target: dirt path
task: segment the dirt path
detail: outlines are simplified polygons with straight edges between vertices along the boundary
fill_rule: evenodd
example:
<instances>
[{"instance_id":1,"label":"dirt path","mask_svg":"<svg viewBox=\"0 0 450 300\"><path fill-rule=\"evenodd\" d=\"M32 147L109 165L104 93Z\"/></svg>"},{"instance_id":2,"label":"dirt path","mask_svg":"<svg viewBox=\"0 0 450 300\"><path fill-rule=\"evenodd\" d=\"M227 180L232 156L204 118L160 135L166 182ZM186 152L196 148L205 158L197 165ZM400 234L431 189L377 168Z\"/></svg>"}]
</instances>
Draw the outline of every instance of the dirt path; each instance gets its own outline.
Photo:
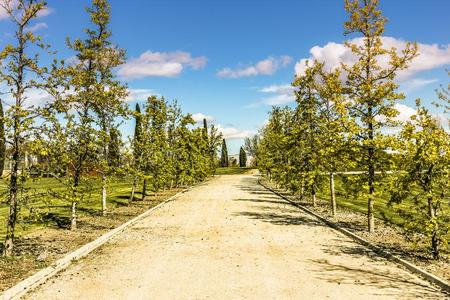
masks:
<instances>
[{"instance_id":1,"label":"dirt path","mask_svg":"<svg viewBox=\"0 0 450 300\"><path fill-rule=\"evenodd\" d=\"M77 263L30 295L30 299L257 299L376 299L445 298L440 293L423 281L401 269L396 265L378 257L352 241L291 206L287 205L283 200L258 186L256 177L249 175L231 175L217 178L186 193L176 200L165 205L153 214L127 230L89 257Z\"/></svg>"}]
</instances>

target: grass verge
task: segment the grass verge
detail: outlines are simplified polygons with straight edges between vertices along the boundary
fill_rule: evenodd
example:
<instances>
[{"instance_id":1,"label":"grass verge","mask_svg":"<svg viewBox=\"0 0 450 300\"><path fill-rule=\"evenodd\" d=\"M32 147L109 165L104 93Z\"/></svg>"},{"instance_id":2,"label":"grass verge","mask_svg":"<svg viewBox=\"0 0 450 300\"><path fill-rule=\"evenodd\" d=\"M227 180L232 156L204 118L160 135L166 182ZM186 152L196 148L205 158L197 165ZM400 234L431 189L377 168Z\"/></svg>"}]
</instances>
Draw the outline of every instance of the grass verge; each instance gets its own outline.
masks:
<instances>
[{"instance_id":1,"label":"grass verge","mask_svg":"<svg viewBox=\"0 0 450 300\"><path fill-rule=\"evenodd\" d=\"M15 256L10 258L0 258L0 292L5 290L41 269L48 266L59 258L93 240L110 230L115 228L136 216L157 205L181 190L181 188L169 190L148 196L143 201L134 201L129 207L127 203L131 188L127 178L111 182L109 189L108 204L108 211L106 216L100 215L100 191L95 190L85 202L80 206L78 228L75 232L68 230L70 210L68 203L40 199L31 206L24 208L16 241ZM39 215L47 216L47 218L31 218L37 213L26 211L32 207L40 211ZM3 206L0 210L0 220L4 225L7 210ZM47 188L53 182L34 182L41 189ZM1 237L3 240L4 228L2 228ZM139 193L136 197L140 197Z\"/></svg>"}]
</instances>

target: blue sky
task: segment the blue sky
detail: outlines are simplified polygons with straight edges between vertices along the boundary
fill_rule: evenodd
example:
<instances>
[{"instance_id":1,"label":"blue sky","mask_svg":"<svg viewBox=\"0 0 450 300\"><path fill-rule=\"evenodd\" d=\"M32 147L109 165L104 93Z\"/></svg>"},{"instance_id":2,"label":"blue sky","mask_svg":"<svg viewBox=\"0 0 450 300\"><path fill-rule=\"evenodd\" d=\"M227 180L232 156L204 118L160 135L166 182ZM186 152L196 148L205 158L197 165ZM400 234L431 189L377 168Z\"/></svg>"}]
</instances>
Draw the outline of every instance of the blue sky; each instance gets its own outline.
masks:
<instances>
[{"instance_id":1,"label":"blue sky","mask_svg":"<svg viewBox=\"0 0 450 300\"><path fill-rule=\"evenodd\" d=\"M341 0L246 0L111 0L113 41L127 50L128 64L117 72L132 90L131 105L152 93L164 96L168 99L177 99L185 112L208 116L221 128L228 139L230 153L237 153L243 137L257 131L265 121L271 104L292 104L289 85L296 71L301 69L301 60L312 57L338 58L339 44L348 38L343 35L343 22L347 19ZM401 88L407 92L407 99L401 108L407 114L417 97L423 97L426 104L435 98L434 91L441 84L447 84L448 80L445 69L450 67L450 20L448 16L450 0L381 0L381 8L389 20L385 34L391 44L401 46L404 40L416 41L422 45L423 55L412 71L402 75ZM67 36L76 37L82 36L82 30L88 23L88 16L84 9L91 2L87 0L48 0L51 14L36 21L36 31L58 51L61 58L74 55L66 49L65 40ZM10 26L6 20L1 20L0 27L3 33L0 39L0 47L9 42ZM125 135L131 134L132 121L122 127Z\"/></svg>"}]
</instances>

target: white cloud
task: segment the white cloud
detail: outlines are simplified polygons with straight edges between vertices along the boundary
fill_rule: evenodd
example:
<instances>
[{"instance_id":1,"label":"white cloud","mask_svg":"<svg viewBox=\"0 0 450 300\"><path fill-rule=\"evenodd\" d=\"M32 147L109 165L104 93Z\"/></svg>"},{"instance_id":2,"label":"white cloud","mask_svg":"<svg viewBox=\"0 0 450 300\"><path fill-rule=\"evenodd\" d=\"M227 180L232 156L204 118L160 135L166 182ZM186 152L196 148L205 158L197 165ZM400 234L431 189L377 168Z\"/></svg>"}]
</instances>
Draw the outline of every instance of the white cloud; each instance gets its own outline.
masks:
<instances>
[{"instance_id":1,"label":"white cloud","mask_svg":"<svg viewBox=\"0 0 450 300\"><path fill-rule=\"evenodd\" d=\"M430 70L450 63L450 44L444 45L418 43L419 56L414 59L407 70L400 71L398 74L398 81L404 81L412 77L413 75L422 71ZM325 67L328 69L333 69L339 66L343 63L351 65L357 60L350 49L339 43L331 42L322 47L316 46L310 49L310 58L304 58L297 62L295 66L295 71L297 75L303 75L306 68L307 61L317 60L325 63ZM402 40L391 37L383 37L382 40L385 48L389 48L393 47L400 51L406 47L406 42ZM356 38L350 41L351 43L360 44L363 42L362 38ZM389 59L385 58L381 58L380 63L382 65L386 65Z\"/></svg>"},{"instance_id":2,"label":"white cloud","mask_svg":"<svg viewBox=\"0 0 450 300\"><path fill-rule=\"evenodd\" d=\"M43 29L47 29L48 27L48 25L44 22L39 22L32 26L26 28L25 30L31 32L35 32Z\"/></svg>"},{"instance_id":3,"label":"white cloud","mask_svg":"<svg viewBox=\"0 0 450 300\"><path fill-rule=\"evenodd\" d=\"M253 135L257 133L255 131L247 130L243 130L233 127L223 127L220 123L217 127L218 131L221 132L224 138L229 140L238 139L243 139L243 138L252 136Z\"/></svg>"},{"instance_id":4,"label":"white cloud","mask_svg":"<svg viewBox=\"0 0 450 300\"><path fill-rule=\"evenodd\" d=\"M410 92L421 88L430 84L434 83L438 81L437 79L432 79L414 78L416 79L412 79L405 82L402 86L406 92Z\"/></svg>"},{"instance_id":5,"label":"white cloud","mask_svg":"<svg viewBox=\"0 0 450 300\"><path fill-rule=\"evenodd\" d=\"M225 68L221 70L217 73L217 76L227 78L234 78L247 77L261 75L272 75L281 68L285 67L291 63L292 59L291 57L287 56L273 57L271 56L267 58L256 63L256 64L244 67L240 67L233 69L229 68Z\"/></svg>"},{"instance_id":6,"label":"white cloud","mask_svg":"<svg viewBox=\"0 0 450 300\"><path fill-rule=\"evenodd\" d=\"M281 85L273 85L262 88L258 90L259 92L271 95L250 104L248 107L254 107L262 105L284 105L295 101L295 97L294 90L296 89L289 84L285 84Z\"/></svg>"},{"instance_id":7,"label":"white cloud","mask_svg":"<svg viewBox=\"0 0 450 300\"><path fill-rule=\"evenodd\" d=\"M24 106L28 107L29 106L39 106L43 105L48 102L53 101L53 98L46 91L38 89L29 89L25 91L24 98L25 96ZM11 93L6 93L2 96L2 100L6 103L12 106L15 102Z\"/></svg>"},{"instance_id":8,"label":"white cloud","mask_svg":"<svg viewBox=\"0 0 450 300\"><path fill-rule=\"evenodd\" d=\"M235 127L231 124L225 125L218 124L214 126L217 128L218 132L222 133L223 137L224 138L228 140L242 139L246 137L249 137L257 133L255 131L247 130L240 129ZM207 115L204 114L199 112L199 113L192 114L192 117L196 124L198 125L202 123L204 118L205 119L206 119L208 123L213 123L215 119L213 116Z\"/></svg>"},{"instance_id":9,"label":"white cloud","mask_svg":"<svg viewBox=\"0 0 450 300\"><path fill-rule=\"evenodd\" d=\"M214 117L213 116L205 115L202 113L195 113L191 115L193 119L196 123L200 123L204 121L202 120L205 119L208 121L206 122L210 122L214 121Z\"/></svg>"},{"instance_id":10,"label":"white cloud","mask_svg":"<svg viewBox=\"0 0 450 300\"><path fill-rule=\"evenodd\" d=\"M170 52L158 52L146 51L137 58L132 58L125 64L119 67L118 74L125 78L132 79L155 76L158 77L173 77L179 75L183 70L187 66L195 70L203 68L206 64L207 58L203 56L196 57L192 57L190 53L180 51Z\"/></svg>"},{"instance_id":11,"label":"white cloud","mask_svg":"<svg viewBox=\"0 0 450 300\"><path fill-rule=\"evenodd\" d=\"M411 116L415 115L417 112L417 110L416 109L406 105L398 103L397 102L394 106L394 108L398 110L399 114L395 117L395 120L403 123L409 121Z\"/></svg>"},{"instance_id":12,"label":"white cloud","mask_svg":"<svg viewBox=\"0 0 450 300\"><path fill-rule=\"evenodd\" d=\"M36 17L38 18L47 16L54 12L54 9L49 7L45 7L45 8L38 12ZM6 11L3 7L0 6L0 21L3 20L8 19L9 17L8 13ZM13 9L17 9L18 0L12 0L10 3L10 4Z\"/></svg>"},{"instance_id":13,"label":"white cloud","mask_svg":"<svg viewBox=\"0 0 450 300\"><path fill-rule=\"evenodd\" d=\"M54 11L54 9L50 7L45 7L45 8L38 12L37 16L38 18L47 16L53 13Z\"/></svg>"},{"instance_id":14,"label":"white cloud","mask_svg":"<svg viewBox=\"0 0 450 300\"><path fill-rule=\"evenodd\" d=\"M154 95L159 95L150 89L129 89L128 91L129 93L125 101L129 102L134 101L138 101L147 100L147 98Z\"/></svg>"}]
</instances>

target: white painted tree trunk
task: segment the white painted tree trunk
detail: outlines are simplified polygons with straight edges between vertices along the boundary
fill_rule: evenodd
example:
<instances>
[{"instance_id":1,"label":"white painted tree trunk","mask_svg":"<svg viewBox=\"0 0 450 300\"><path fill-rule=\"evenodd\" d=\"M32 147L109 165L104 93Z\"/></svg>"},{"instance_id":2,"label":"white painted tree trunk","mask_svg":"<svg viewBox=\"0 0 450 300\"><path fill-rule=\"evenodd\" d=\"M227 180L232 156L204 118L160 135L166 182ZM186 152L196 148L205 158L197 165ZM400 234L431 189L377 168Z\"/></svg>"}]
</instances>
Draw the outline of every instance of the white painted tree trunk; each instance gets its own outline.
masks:
<instances>
[{"instance_id":1,"label":"white painted tree trunk","mask_svg":"<svg viewBox=\"0 0 450 300\"><path fill-rule=\"evenodd\" d=\"M77 202L72 202L71 213L71 225L70 229L72 230L76 230L77 228L77 214L76 210Z\"/></svg>"},{"instance_id":2,"label":"white painted tree trunk","mask_svg":"<svg viewBox=\"0 0 450 300\"><path fill-rule=\"evenodd\" d=\"M332 215L334 217L336 217L337 203L336 205L335 190L334 177L334 173L330 173L330 199L331 203Z\"/></svg>"},{"instance_id":3,"label":"white painted tree trunk","mask_svg":"<svg viewBox=\"0 0 450 300\"><path fill-rule=\"evenodd\" d=\"M24 161L25 169L27 169L29 164L28 155L27 151L26 153L25 151L24 157Z\"/></svg>"},{"instance_id":4,"label":"white painted tree trunk","mask_svg":"<svg viewBox=\"0 0 450 300\"><path fill-rule=\"evenodd\" d=\"M102 215L106 215L107 207L107 201L106 203L107 198L106 181L106 176L104 175L102 175Z\"/></svg>"}]
</instances>

